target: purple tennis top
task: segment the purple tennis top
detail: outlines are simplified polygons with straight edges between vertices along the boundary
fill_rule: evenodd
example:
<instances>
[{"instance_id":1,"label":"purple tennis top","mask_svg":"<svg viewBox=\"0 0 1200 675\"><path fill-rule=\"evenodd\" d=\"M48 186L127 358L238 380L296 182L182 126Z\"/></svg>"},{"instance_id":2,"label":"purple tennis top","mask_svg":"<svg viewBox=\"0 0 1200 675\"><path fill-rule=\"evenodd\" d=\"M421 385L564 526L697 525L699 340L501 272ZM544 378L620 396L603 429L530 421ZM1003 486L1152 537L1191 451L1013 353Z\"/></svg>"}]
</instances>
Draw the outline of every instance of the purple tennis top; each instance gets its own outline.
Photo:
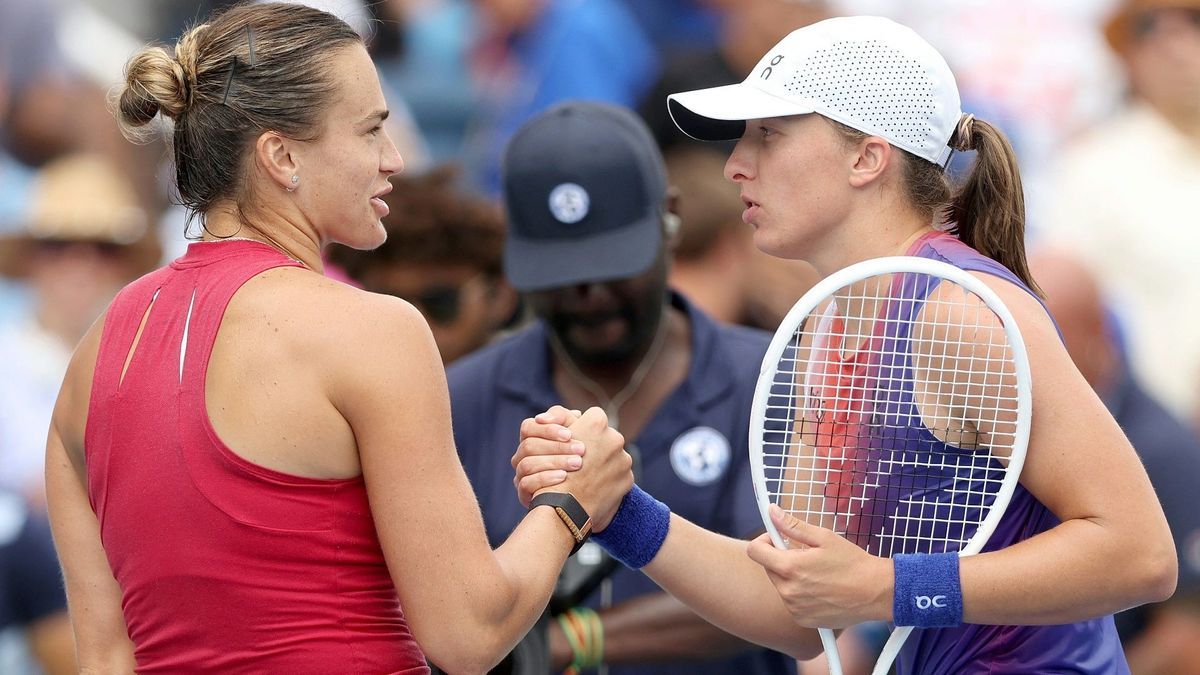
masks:
<instances>
[{"instance_id":1,"label":"purple tennis top","mask_svg":"<svg viewBox=\"0 0 1200 675\"><path fill-rule=\"evenodd\" d=\"M967 624L956 628L915 629L901 651L896 666L899 675L961 675L1005 673L1071 673L1083 675L1128 674L1129 670L1111 615L1100 618L1063 625L1041 626L1003 626ZM1038 534L1058 524L1058 518L1019 484L1005 513L983 551L998 550ZM1033 294L1010 270L974 250L950 234L933 232L918 240L908 251L908 255L945 262L967 271L986 273L1002 278ZM922 428L911 430L913 436L927 436ZM913 417L911 425L920 426L919 417ZM955 452L953 448L944 445L943 452Z\"/></svg>"}]
</instances>

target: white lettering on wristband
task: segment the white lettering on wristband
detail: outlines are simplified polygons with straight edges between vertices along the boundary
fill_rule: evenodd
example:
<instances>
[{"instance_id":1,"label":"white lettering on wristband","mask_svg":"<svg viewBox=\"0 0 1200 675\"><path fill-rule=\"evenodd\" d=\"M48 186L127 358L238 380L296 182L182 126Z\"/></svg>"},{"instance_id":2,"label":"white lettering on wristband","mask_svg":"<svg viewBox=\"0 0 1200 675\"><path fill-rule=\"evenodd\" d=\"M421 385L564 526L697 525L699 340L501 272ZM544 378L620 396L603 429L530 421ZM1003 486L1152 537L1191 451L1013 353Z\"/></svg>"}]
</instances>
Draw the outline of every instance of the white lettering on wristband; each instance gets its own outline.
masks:
<instances>
[{"instance_id":1,"label":"white lettering on wristband","mask_svg":"<svg viewBox=\"0 0 1200 675\"><path fill-rule=\"evenodd\" d=\"M946 596L942 595L931 596L916 596L915 601L917 608L922 610L926 610L932 607L937 608L942 608L946 607Z\"/></svg>"}]
</instances>

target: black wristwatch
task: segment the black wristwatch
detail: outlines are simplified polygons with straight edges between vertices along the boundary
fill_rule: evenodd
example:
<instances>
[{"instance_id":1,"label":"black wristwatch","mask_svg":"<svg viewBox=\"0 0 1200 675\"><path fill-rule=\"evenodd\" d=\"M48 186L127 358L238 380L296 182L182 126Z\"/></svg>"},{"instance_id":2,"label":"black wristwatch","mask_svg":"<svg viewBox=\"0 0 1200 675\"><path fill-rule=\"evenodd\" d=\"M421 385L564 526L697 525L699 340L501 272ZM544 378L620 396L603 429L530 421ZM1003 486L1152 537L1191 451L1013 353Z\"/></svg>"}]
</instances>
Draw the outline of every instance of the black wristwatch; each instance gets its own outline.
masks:
<instances>
[{"instance_id":1,"label":"black wristwatch","mask_svg":"<svg viewBox=\"0 0 1200 675\"><path fill-rule=\"evenodd\" d=\"M530 503L529 510L545 505L553 507L555 511L573 536L575 540L575 545L571 551L571 555L578 551L590 534L592 526L590 516L582 506L570 493L552 492L544 492L534 497Z\"/></svg>"}]
</instances>

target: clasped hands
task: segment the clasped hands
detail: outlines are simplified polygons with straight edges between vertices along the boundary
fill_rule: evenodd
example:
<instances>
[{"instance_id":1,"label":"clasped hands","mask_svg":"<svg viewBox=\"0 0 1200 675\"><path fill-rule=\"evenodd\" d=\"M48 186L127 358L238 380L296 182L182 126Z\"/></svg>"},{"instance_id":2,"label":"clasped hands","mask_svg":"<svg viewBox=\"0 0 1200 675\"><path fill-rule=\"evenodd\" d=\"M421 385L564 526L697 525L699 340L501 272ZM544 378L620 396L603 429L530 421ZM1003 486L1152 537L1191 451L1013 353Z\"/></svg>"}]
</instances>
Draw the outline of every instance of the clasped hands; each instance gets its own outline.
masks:
<instances>
[{"instance_id":1,"label":"clasped hands","mask_svg":"<svg viewBox=\"0 0 1200 675\"><path fill-rule=\"evenodd\" d=\"M790 542L790 548L778 549L766 532L748 543L745 553L765 571L783 603L796 622L805 627L839 628L867 621L891 619L894 578L891 560L871 555L835 532L800 520L772 504L769 514L778 533ZM610 475L620 488L607 490L592 503L582 502L592 515L594 531L602 531L611 520L625 493L632 487L631 457L623 450L624 437L607 426L607 418L599 407L583 412L556 406L522 423L520 443L510 462L515 470L514 485L524 506L539 492L549 489L574 491L571 486L581 475L588 474L595 464L615 464L604 471L597 471L593 478Z\"/></svg>"}]
</instances>

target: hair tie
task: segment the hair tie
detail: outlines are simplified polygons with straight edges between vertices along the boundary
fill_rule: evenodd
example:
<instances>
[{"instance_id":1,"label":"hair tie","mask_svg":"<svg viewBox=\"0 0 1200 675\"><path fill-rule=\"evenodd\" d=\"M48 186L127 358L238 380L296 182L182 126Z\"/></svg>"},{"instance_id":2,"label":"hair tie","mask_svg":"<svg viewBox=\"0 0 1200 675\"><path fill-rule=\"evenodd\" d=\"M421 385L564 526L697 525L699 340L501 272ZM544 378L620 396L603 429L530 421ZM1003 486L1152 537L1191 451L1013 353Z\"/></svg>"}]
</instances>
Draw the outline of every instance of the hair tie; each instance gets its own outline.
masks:
<instances>
[{"instance_id":1,"label":"hair tie","mask_svg":"<svg viewBox=\"0 0 1200 675\"><path fill-rule=\"evenodd\" d=\"M954 133L952 140L951 147L956 150L961 151L966 151L974 149L973 136L973 124L975 117L973 114L967 113L962 115Z\"/></svg>"}]
</instances>

